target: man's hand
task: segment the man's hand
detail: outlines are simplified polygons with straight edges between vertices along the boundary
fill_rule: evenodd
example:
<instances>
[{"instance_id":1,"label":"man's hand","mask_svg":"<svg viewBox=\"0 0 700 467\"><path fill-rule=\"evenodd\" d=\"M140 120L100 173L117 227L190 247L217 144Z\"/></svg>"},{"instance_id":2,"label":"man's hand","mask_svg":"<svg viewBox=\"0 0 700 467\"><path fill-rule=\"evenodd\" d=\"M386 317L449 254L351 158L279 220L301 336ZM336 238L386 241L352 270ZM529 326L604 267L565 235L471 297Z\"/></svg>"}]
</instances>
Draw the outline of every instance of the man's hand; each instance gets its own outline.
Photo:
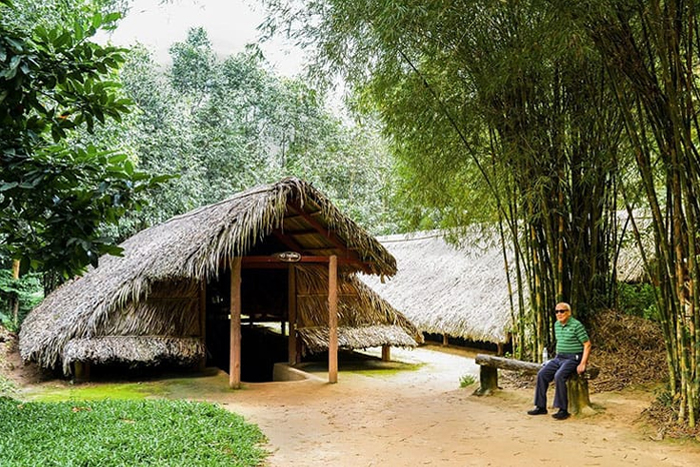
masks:
<instances>
[{"instance_id":1,"label":"man's hand","mask_svg":"<svg viewBox=\"0 0 700 467\"><path fill-rule=\"evenodd\" d=\"M577 367L577 372L579 375L584 373L586 369L586 364L582 362Z\"/></svg>"}]
</instances>

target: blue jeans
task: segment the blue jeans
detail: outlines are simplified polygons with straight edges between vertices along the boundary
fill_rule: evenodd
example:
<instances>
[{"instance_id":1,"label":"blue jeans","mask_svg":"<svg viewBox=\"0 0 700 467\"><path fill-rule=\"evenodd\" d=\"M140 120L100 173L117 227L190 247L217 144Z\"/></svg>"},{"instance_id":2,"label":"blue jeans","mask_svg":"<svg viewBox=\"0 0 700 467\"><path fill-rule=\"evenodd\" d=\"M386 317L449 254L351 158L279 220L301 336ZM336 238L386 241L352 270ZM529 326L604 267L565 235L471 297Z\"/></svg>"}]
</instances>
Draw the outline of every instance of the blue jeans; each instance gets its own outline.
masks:
<instances>
[{"instance_id":1,"label":"blue jeans","mask_svg":"<svg viewBox=\"0 0 700 467\"><path fill-rule=\"evenodd\" d=\"M537 377L537 384L535 394L535 406L543 408L547 408L547 391L550 383L555 380L555 397L553 406L563 410L568 410L568 398L566 384L566 380L576 372L576 368L580 363L582 354L557 354L555 358L551 360L539 370Z\"/></svg>"}]
</instances>

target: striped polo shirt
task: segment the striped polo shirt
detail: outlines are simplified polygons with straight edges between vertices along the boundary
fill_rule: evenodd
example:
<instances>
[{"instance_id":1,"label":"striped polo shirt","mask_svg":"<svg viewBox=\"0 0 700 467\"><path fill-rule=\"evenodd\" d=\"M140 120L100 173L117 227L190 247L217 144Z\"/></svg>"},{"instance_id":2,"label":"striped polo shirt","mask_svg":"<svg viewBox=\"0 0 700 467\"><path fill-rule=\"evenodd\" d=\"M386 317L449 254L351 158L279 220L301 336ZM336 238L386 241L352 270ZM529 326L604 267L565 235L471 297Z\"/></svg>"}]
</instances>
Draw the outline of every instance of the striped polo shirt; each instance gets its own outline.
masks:
<instances>
[{"instance_id":1,"label":"striped polo shirt","mask_svg":"<svg viewBox=\"0 0 700 467\"><path fill-rule=\"evenodd\" d=\"M583 325L576 319L570 316L565 325L562 326L560 322L556 321L554 325L554 329L556 341L556 352L559 354L566 354L583 353L583 343L589 340L589 337Z\"/></svg>"}]
</instances>

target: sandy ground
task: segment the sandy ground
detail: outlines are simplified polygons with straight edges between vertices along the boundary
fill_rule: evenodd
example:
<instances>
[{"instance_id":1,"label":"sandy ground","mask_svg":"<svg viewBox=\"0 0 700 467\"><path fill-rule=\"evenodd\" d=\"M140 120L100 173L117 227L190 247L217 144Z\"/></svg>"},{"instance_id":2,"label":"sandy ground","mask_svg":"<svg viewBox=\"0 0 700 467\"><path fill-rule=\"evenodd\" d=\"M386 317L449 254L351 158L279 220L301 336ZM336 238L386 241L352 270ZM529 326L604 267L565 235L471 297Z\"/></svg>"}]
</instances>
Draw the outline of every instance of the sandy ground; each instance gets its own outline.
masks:
<instances>
[{"instance_id":1,"label":"sandy ground","mask_svg":"<svg viewBox=\"0 0 700 467\"><path fill-rule=\"evenodd\" d=\"M654 395L648 392L634 391L597 393L590 395L596 410L564 421L557 421L548 416L529 417L526 412L532 405L532 389L505 389L487 397L473 396L476 386L459 388L460 377L469 374L479 377L472 353L429 346L409 351L392 350L393 360L415 364L411 370L372 369L341 363L338 384L326 383L327 374L321 370L311 373L316 377L305 381L245 384L242 390L233 391L226 388L227 374L220 372L211 376L197 377L179 389L172 386L170 396L215 401L259 426L268 438L269 466L492 466L693 466L700 465L700 442L660 440L637 420ZM17 367L13 374L23 373Z\"/></svg>"},{"instance_id":2,"label":"sandy ground","mask_svg":"<svg viewBox=\"0 0 700 467\"><path fill-rule=\"evenodd\" d=\"M700 464L700 442L660 440L638 423L639 414L654 396L646 392L602 393L592 395L595 411L559 422L548 416L529 416L525 413L532 405L532 389L505 389L492 396L480 397L471 395L476 387L459 388L459 379L466 374L479 375L471 353L455 351L449 354L431 347L409 351L392 350L392 359L425 363L415 371L343 371L342 364L338 384L326 383L326 373L317 373L318 379L295 382L247 384L244 390L228 395L212 395L216 400L260 426L269 439L271 466L524 466L624 466L696 466Z\"/></svg>"}]
</instances>

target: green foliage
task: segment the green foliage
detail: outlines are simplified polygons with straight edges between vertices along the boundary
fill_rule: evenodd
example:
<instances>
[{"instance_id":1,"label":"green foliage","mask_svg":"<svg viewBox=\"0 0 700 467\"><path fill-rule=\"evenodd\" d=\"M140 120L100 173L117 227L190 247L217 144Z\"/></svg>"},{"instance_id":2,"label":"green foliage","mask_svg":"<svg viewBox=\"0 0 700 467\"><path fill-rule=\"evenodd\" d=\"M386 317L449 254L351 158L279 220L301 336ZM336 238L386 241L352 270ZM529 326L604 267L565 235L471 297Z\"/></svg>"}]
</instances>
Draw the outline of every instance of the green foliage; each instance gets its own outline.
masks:
<instances>
[{"instance_id":1,"label":"green foliage","mask_svg":"<svg viewBox=\"0 0 700 467\"><path fill-rule=\"evenodd\" d=\"M280 78L272 72L258 48L251 46L239 54L216 59L205 31L200 28L191 30L185 41L173 44L170 50L173 63L167 74L163 73L147 51L140 48L134 49L120 72L125 91L136 104L136 112L126 117L122 125L107 125L97 133L97 139L107 145L121 143L143 170L159 173L175 173L179 176L152 193L153 201L140 212L122 218L117 235L123 238L143 228L201 205L218 201L251 186L276 181L285 176L296 175L313 183L354 219L378 233L388 233L395 228L390 212L391 194L391 160L385 143L372 119L366 124L346 124L327 110L323 95L298 78Z\"/></svg>"},{"instance_id":2,"label":"green foliage","mask_svg":"<svg viewBox=\"0 0 700 467\"><path fill-rule=\"evenodd\" d=\"M78 18L90 18L97 14L107 17L110 13L117 12L123 15L128 9L128 5L132 0L44 0L40 1L32 0L8 0L0 2L13 7L2 11L4 22L17 28L30 30L40 25L49 28L72 23ZM112 17L110 21L103 25L110 30L115 26L116 17Z\"/></svg>"},{"instance_id":3,"label":"green foliage","mask_svg":"<svg viewBox=\"0 0 700 467\"><path fill-rule=\"evenodd\" d=\"M189 29L186 42L173 44L170 49L170 53L173 60L171 71L173 85L176 90L182 92L205 92L212 84L216 58L211 47L211 43L203 27Z\"/></svg>"},{"instance_id":4,"label":"green foliage","mask_svg":"<svg viewBox=\"0 0 700 467\"><path fill-rule=\"evenodd\" d=\"M631 284L625 283L618 283L618 309L627 314L653 320L658 320L659 316L656 304L655 294L653 285L646 283Z\"/></svg>"},{"instance_id":5,"label":"green foliage","mask_svg":"<svg viewBox=\"0 0 700 467\"><path fill-rule=\"evenodd\" d=\"M0 269L0 325L13 332L17 332L24 318L43 298L43 291L39 275L34 273L30 273L22 276L16 281L12 276L12 271L8 269ZM19 300L18 319L17 323L14 322L14 310L10 310L10 305L15 300Z\"/></svg>"},{"instance_id":6,"label":"green foliage","mask_svg":"<svg viewBox=\"0 0 700 467\"><path fill-rule=\"evenodd\" d=\"M15 396L18 392L17 388L14 382L2 374L0 372L0 400L6 397L10 397Z\"/></svg>"},{"instance_id":7,"label":"green foliage","mask_svg":"<svg viewBox=\"0 0 700 467\"><path fill-rule=\"evenodd\" d=\"M466 374L461 377L460 378L460 388L464 388L472 385L476 382L476 378L472 375L468 374Z\"/></svg>"},{"instance_id":8,"label":"green foliage","mask_svg":"<svg viewBox=\"0 0 700 467\"><path fill-rule=\"evenodd\" d=\"M0 398L0 464L6 466L67 465L98 466L102 465L157 466L185 465L190 466L255 466L261 464L266 454L260 447L265 438L257 427L247 423L240 417L212 404L195 402L155 400L143 401L76 401L57 403L24 403L8 398Z\"/></svg>"},{"instance_id":9,"label":"green foliage","mask_svg":"<svg viewBox=\"0 0 700 467\"><path fill-rule=\"evenodd\" d=\"M163 181L164 177L153 177L136 170L132 160L109 149L74 142L71 138L81 127L89 132L109 120L120 121L131 102L119 93L119 84L113 80L113 74L124 60L124 49L96 45L88 40L103 24L113 22L118 16L97 13L88 19L78 18L69 26L38 26L32 31L18 29L0 19L0 158L3 168L0 178L0 208L4 214L0 219L0 234L7 254L21 260L22 270L54 270L66 277L78 273L89 264L95 265L99 256L104 253L119 254L112 239L104 237L100 231L103 222L115 223L126 211L140 208L138 193Z\"/></svg>"}]
</instances>

